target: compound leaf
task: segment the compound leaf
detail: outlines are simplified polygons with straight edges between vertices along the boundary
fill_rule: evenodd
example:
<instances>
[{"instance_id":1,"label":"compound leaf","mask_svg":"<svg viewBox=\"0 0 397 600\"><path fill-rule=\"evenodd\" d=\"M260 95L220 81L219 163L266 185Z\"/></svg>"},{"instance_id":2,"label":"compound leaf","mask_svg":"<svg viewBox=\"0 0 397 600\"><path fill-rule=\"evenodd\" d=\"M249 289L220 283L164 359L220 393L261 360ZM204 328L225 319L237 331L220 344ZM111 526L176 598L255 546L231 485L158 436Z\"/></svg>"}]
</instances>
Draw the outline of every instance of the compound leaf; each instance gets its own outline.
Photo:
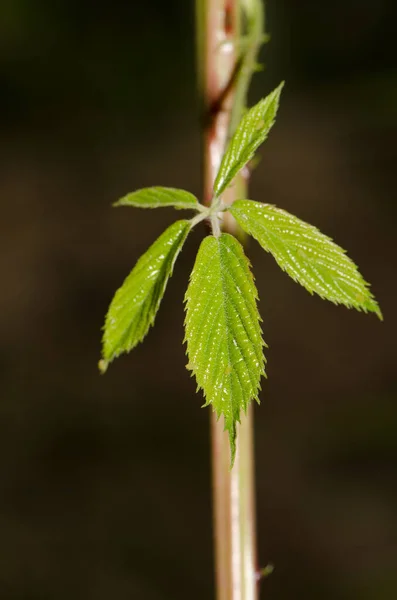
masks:
<instances>
[{"instance_id":1,"label":"compound leaf","mask_svg":"<svg viewBox=\"0 0 397 600\"><path fill-rule=\"evenodd\" d=\"M233 136L230 141L221 163L214 185L214 193L217 198L232 181L236 174L250 161L258 147L263 143L275 121L276 114L278 109L280 96L284 83L283 81L277 88L248 111L242 119Z\"/></svg>"},{"instance_id":2,"label":"compound leaf","mask_svg":"<svg viewBox=\"0 0 397 600\"><path fill-rule=\"evenodd\" d=\"M264 249L272 254L281 268L293 279L302 285L311 293L315 292L323 298L359 310L374 312L382 319L380 308L371 293L367 284L352 261L339 246L313 226L306 223L285 211L270 205L247 200L237 200L229 210L241 227L255 238Z\"/></svg>"},{"instance_id":3,"label":"compound leaf","mask_svg":"<svg viewBox=\"0 0 397 600\"><path fill-rule=\"evenodd\" d=\"M113 206L131 206L141 208L154 208L172 206L177 209L190 209L199 210L201 206L195 196L189 192L184 190L166 187L161 187L157 186L140 189L128 194L116 202Z\"/></svg>"},{"instance_id":4,"label":"compound leaf","mask_svg":"<svg viewBox=\"0 0 397 600\"><path fill-rule=\"evenodd\" d=\"M172 273L175 261L189 232L191 226L188 220L179 220L169 227L163 233L140 258L131 272L122 285L116 292L110 305L105 321L103 340L102 360L99 365L102 372L106 370L109 362L122 353L131 351L144 337L153 323L165 290L168 280Z\"/></svg>"},{"instance_id":5,"label":"compound leaf","mask_svg":"<svg viewBox=\"0 0 397 600\"><path fill-rule=\"evenodd\" d=\"M185 298L186 303L185 338L189 360L188 368L192 370L196 377L198 388L202 388L206 399L205 405L211 404L218 417L224 416L225 429L229 434L232 465L234 460L236 447L236 423L240 421L240 410L246 410L250 401L258 398L261 376L264 372L263 342L257 305L257 292L250 269L250 265L239 242L230 234L223 234L218 238L210 235L204 239L199 249Z\"/></svg>"}]
</instances>

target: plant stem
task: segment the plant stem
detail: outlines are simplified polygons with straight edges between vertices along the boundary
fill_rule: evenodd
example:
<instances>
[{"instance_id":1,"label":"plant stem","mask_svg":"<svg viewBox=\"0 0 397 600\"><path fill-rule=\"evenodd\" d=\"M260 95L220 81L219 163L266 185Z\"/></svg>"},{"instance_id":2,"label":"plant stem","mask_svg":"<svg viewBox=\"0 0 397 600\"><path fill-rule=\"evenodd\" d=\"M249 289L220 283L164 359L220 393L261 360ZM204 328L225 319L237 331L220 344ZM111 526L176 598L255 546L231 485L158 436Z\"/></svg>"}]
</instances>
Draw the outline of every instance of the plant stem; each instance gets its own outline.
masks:
<instances>
[{"instance_id":1,"label":"plant stem","mask_svg":"<svg viewBox=\"0 0 397 600\"><path fill-rule=\"evenodd\" d=\"M257 56L260 48L266 37L264 32L265 23L264 6L261 0L240 0L245 16L247 23L246 27L247 31L243 44L243 51L240 61L238 77L236 82L234 99L230 117L229 130L229 138L233 134L239 123L246 107L248 91L252 76L258 66L257 61Z\"/></svg>"},{"instance_id":2,"label":"plant stem","mask_svg":"<svg viewBox=\"0 0 397 600\"><path fill-rule=\"evenodd\" d=\"M257 588L255 503L253 439L253 411L250 405L246 416L242 417L241 424L238 428L237 449L234 467L230 471L230 450L228 437L223 428L223 424L216 419L215 412L211 417L213 472L214 535L215 549L215 570L217 594L217 600L257 600Z\"/></svg>"},{"instance_id":3,"label":"plant stem","mask_svg":"<svg viewBox=\"0 0 397 600\"><path fill-rule=\"evenodd\" d=\"M246 104L247 90L256 65L256 56L263 39L263 15L262 0L196 0L197 37L199 86L204 120L204 203L210 205L212 198L212 187L226 144L239 122ZM214 534L217 600L257 600L258 594L256 556L256 544L253 436L253 410L251 405L238 426L237 449L234 467L230 471L230 452L228 435L223 431L223 421L218 421L214 412L211 416L213 477ZM247 173L236 178L236 182L222 195L223 205L231 204L237 197L246 197ZM226 212L222 227L223 231L237 233L236 223L230 214ZM243 29L247 37L242 39Z\"/></svg>"}]
</instances>

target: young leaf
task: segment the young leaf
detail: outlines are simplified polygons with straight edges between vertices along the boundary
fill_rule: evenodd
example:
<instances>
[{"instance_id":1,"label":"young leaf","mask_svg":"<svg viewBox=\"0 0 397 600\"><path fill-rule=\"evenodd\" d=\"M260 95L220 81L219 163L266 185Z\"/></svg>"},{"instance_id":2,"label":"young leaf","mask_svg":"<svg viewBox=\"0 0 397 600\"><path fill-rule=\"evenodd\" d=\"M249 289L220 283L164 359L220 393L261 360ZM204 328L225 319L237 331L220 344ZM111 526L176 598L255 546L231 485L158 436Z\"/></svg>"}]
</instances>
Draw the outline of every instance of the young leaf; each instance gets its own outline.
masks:
<instances>
[{"instance_id":1,"label":"young leaf","mask_svg":"<svg viewBox=\"0 0 397 600\"><path fill-rule=\"evenodd\" d=\"M264 249L272 254L281 268L311 293L315 293L330 301L360 310L374 312L381 320L382 316L379 306L370 292L367 284L352 261L339 246L313 226L282 210L270 205L247 200L237 200L229 210L242 228L254 237Z\"/></svg>"},{"instance_id":2,"label":"young leaf","mask_svg":"<svg viewBox=\"0 0 397 600\"><path fill-rule=\"evenodd\" d=\"M186 220L181 220L176 222L167 229L163 233L141 257L121 287L117 290L108 310L105 321L103 340L103 359L100 363L100 368L103 373L111 361L123 352L128 352L136 346L144 337L153 323L176 259L190 230L190 222Z\"/></svg>"},{"instance_id":3,"label":"young leaf","mask_svg":"<svg viewBox=\"0 0 397 600\"><path fill-rule=\"evenodd\" d=\"M130 206L142 208L154 208L172 206L177 209L189 209L200 210L201 206L194 195L187 191L179 189L164 187L151 187L144 188L128 194L113 204L116 206Z\"/></svg>"},{"instance_id":4,"label":"young leaf","mask_svg":"<svg viewBox=\"0 0 397 600\"><path fill-rule=\"evenodd\" d=\"M237 173L250 161L258 147L263 143L275 121L276 114L278 109L280 96L284 83L283 81L275 90L248 111L242 119L231 140L224 155L214 184L214 193L217 198L222 193L231 182Z\"/></svg>"},{"instance_id":5,"label":"young leaf","mask_svg":"<svg viewBox=\"0 0 397 600\"><path fill-rule=\"evenodd\" d=\"M204 239L199 249L185 298L186 303L185 338L189 360L189 366L195 375L199 388L203 389L207 405L212 404L218 418L224 414L225 428L229 434L232 465L234 460L236 447L236 422L240 421L240 410L245 410L252 399L258 400L258 392L260 388L260 378L264 371L263 342L260 325L260 318L257 308L257 292L250 269L250 265L239 242L230 234L223 234L218 238L209 236Z\"/></svg>"}]
</instances>

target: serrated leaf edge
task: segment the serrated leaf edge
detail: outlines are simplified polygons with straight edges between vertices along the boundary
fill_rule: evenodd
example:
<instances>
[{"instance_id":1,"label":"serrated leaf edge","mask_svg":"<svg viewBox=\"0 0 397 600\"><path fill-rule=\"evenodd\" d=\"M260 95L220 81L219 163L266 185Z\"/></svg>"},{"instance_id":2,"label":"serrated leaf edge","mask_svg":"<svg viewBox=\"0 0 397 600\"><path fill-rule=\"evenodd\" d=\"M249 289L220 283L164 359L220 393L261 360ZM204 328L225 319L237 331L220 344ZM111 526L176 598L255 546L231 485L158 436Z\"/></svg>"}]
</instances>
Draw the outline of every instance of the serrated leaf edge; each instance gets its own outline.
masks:
<instances>
[{"instance_id":1,"label":"serrated leaf edge","mask_svg":"<svg viewBox=\"0 0 397 600\"><path fill-rule=\"evenodd\" d=\"M169 280L173 273L174 266L186 239L191 230L191 223L187 220L180 220L182 221L177 221L163 232L141 256L137 261L131 271L124 280L120 287L116 291L111 301L105 317L105 322L102 328L104 332L103 338L102 357L98 364L101 375L105 373L110 363L115 359L122 354L131 352L146 336L150 329L153 325L167 286ZM116 351L114 351L110 357L106 357L104 348L107 323L112 305L117 293L122 289L125 283L139 263L139 262L157 241L160 237L166 233L167 229L178 223L185 223L185 229L179 241L179 246L172 260L168 274L164 279L161 290L158 295L158 300L148 323L148 326L146 330L139 338L133 346L127 350L123 349ZM121 341L119 345L123 345Z\"/></svg>"},{"instance_id":2,"label":"serrated leaf edge","mask_svg":"<svg viewBox=\"0 0 397 600\"><path fill-rule=\"evenodd\" d=\"M263 332L260 324L262 319L257 307L258 297L258 292L255 283L255 278L252 271L251 264L240 243L235 236L226 233L221 235L230 237L241 246L242 254L246 264L246 271L251 280L253 289L256 313L261 342L259 353L258 353L254 343L253 344L258 362L261 363L258 382L251 386L256 387L256 393L251 396L239 409L237 417L232 419L231 427L227 428L226 417L221 409L218 411L214 405L209 393L205 389L197 380L196 366L190 362L187 346L186 351L189 361L185 368L191 371L191 377L195 377L197 385L196 392L202 390L204 398L204 403L201 408L212 406L212 410L216 415L217 421L224 415L224 431L228 432L231 454L231 459L230 468L232 468L235 460L236 448L237 430L236 425L241 422L241 409L246 415L249 404L254 400L260 405L259 394L261 390L261 380L262 376L266 378L265 366L267 361L262 349L268 347L263 338ZM189 285L184 296L185 310L186 312L189 299L188 295ZM185 317L185 336L183 342L188 344L186 329L187 319L187 314ZM240 263L240 257L233 253L236 258L238 263ZM221 243L221 239L213 236L206 236L216 239ZM189 284L192 279L194 266L189 279ZM250 372L251 370L245 362L246 369ZM220 262L222 266L222 259L220 253ZM227 250L232 250L229 246ZM204 309L201 313L205 313ZM255 379L257 374L254 374ZM210 303L211 299L207 301ZM241 268L245 270L243 266Z\"/></svg>"},{"instance_id":3,"label":"serrated leaf edge","mask_svg":"<svg viewBox=\"0 0 397 600\"><path fill-rule=\"evenodd\" d=\"M118 207L125 206L146 209L173 207L178 210L201 210L205 207L199 203L198 199L190 192L186 190L177 188L161 186L149 186L151 187L141 188L127 194L112 204L113 207ZM134 201L134 197L137 197L143 193L152 195L154 199L153 203L142 203L138 201ZM161 194L169 194L170 200L164 203L154 201L156 197ZM173 194L177 196L182 193L185 194L191 199L186 201L180 200L173 198Z\"/></svg>"},{"instance_id":4,"label":"serrated leaf edge","mask_svg":"<svg viewBox=\"0 0 397 600\"><path fill-rule=\"evenodd\" d=\"M336 305L343 305L350 309L354 309L366 313L372 312L376 314L379 319L383 322L383 315L378 303L370 290L371 284L364 279L354 261L348 255L346 250L334 242L332 238L327 235L322 233L317 227L306 222L286 211L272 204L261 203L248 199L239 199L231 206L229 210L244 231L249 235L255 239L264 250L273 256L281 270L287 274L291 279L306 289L312 295L316 294L321 298L330 302ZM336 300L328 297L323 293L314 289L310 289L299 280L299 278L289 273L285 266L281 264L273 254L272 250L263 243L251 232L245 226L244 219L240 216L244 216L244 209L239 210L239 202L249 202L253 204L258 208L262 206L265 208L269 208L282 215L288 218L292 218L297 220L310 231L320 235L326 241L337 247L348 261L350 267L354 268L361 279L364 287L368 294L366 299L366 304L353 304L347 295L347 301ZM284 241L278 237L278 243L282 244L286 249L286 253L288 254ZM266 234L276 236L277 235L269 230ZM346 293L341 290L341 294L346 296Z\"/></svg>"}]
</instances>

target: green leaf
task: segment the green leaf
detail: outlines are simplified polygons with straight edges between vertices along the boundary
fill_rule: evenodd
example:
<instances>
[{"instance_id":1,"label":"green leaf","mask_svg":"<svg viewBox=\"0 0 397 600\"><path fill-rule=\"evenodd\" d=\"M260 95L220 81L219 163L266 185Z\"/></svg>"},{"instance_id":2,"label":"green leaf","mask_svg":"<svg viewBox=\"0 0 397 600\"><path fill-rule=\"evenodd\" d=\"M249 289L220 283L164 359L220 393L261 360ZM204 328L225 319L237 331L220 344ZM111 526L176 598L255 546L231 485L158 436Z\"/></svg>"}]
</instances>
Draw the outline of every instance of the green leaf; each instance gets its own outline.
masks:
<instances>
[{"instance_id":1,"label":"green leaf","mask_svg":"<svg viewBox=\"0 0 397 600\"><path fill-rule=\"evenodd\" d=\"M211 404L218 417L224 415L225 429L229 433L232 465L234 460L236 447L236 423L240 421L240 410L246 410L250 401L258 398L261 376L264 372L263 342L260 325L260 318L257 308L257 292L250 269L250 265L239 242L230 234L223 234L218 238L209 235L202 242L194 266L185 298L186 303L185 338L189 360L189 367L196 376L198 387L203 389L207 405Z\"/></svg>"},{"instance_id":2,"label":"green leaf","mask_svg":"<svg viewBox=\"0 0 397 600\"><path fill-rule=\"evenodd\" d=\"M382 320L382 316L379 306L370 292L367 284L352 261L339 246L313 226L306 223L285 211L270 205L247 200L237 200L229 210L242 228L254 237L264 249L272 254L281 268L311 293L315 292L322 297L335 303L359 310L374 312Z\"/></svg>"},{"instance_id":3,"label":"green leaf","mask_svg":"<svg viewBox=\"0 0 397 600\"><path fill-rule=\"evenodd\" d=\"M177 209L189 209L200 210L201 206L194 195L187 191L179 189L164 187L151 187L141 189L126 195L115 203L114 206L131 206L141 208L154 208L172 206Z\"/></svg>"},{"instance_id":4,"label":"green leaf","mask_svg":"<svg viewBox=\"0 0 397 600\"><path fill-rule=\"evenodd\" d=\"M117 290L108 310L105 321L103 341L103 359L99 365L102 372L106 370L109 362L122 353L131 351L144 337L153 323L165 290L168 280L172 273L174 264L191 227L189 221L181 220L176 222L168 228L163 233L141 257L121 287Z\"/></svg>"},{"instance_id":5,"label":"green leaf","mask_svg":"<svg viewBox=\"0 0 397 600\"><path fill-rule=\"evenodd\" d=\"M280 96L284 83L283 81L275 90L248 111L242 119L233 136L223 157L214 185L214 193L217 198L232 181L238 172L250 161L258 147L263 143L275 121L276 114L278 109Z\"/></svg>"}]
</instances>

